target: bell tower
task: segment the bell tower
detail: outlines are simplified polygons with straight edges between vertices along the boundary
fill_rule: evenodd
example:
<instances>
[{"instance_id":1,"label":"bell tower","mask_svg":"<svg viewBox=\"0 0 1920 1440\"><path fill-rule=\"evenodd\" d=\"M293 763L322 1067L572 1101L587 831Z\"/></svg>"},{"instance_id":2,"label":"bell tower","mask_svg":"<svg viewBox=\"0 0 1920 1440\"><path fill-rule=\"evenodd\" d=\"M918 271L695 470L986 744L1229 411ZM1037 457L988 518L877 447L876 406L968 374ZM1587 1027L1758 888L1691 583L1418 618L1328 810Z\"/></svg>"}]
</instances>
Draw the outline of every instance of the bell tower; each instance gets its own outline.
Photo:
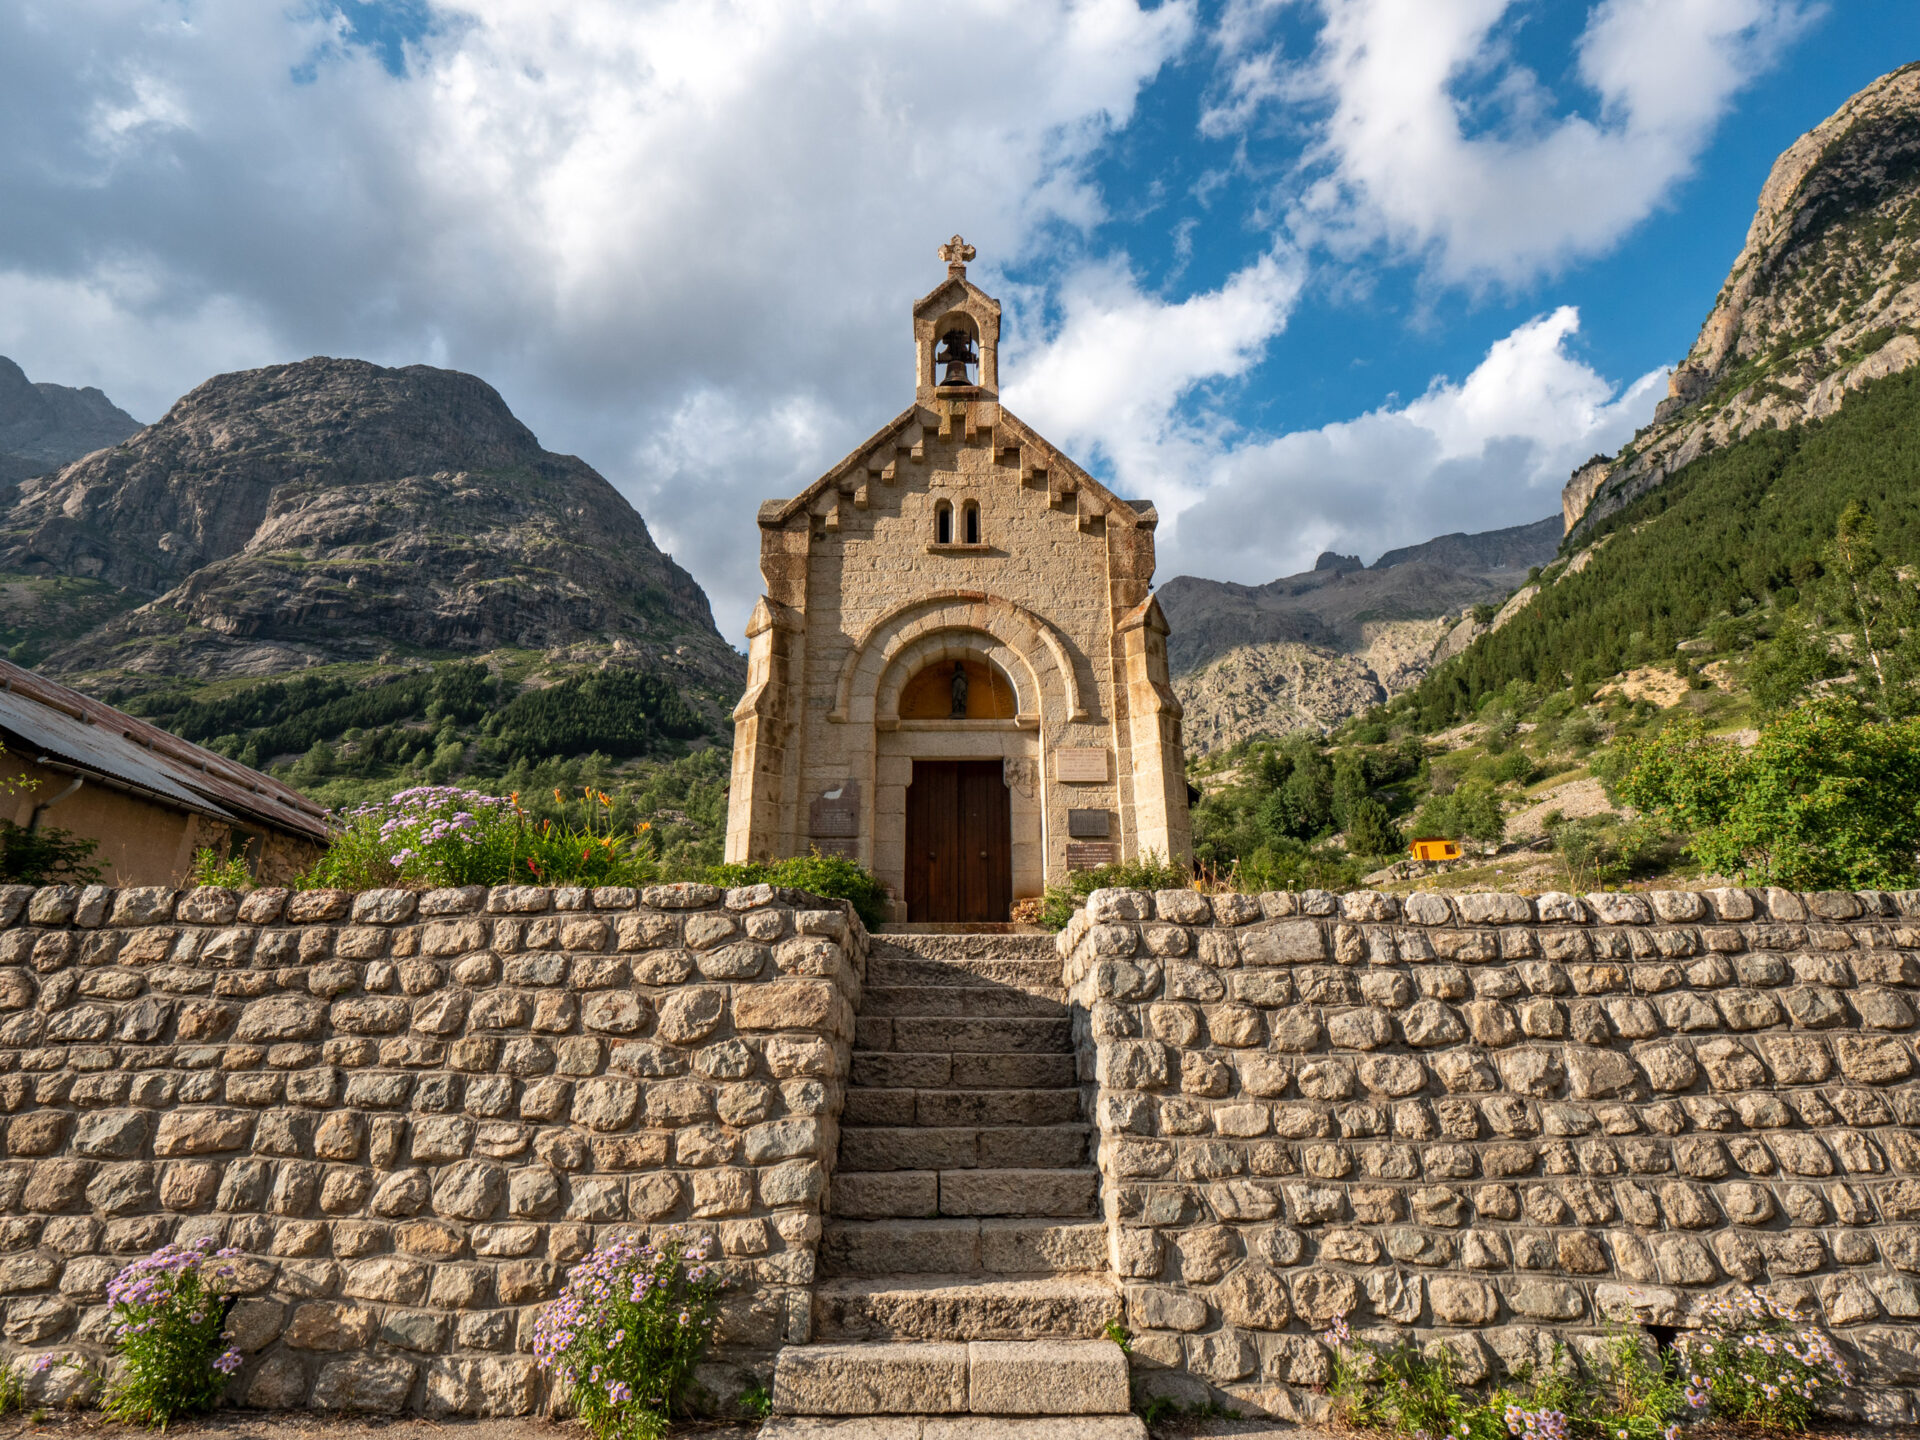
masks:
<instances>
[{"instance_id":1,"label":"bell tower","mask_svg":"<svg viewBox=\"0 0 1920 1440\"><path fill-rule=\"evenodd\" d=\"M975 257L976 249L957 235L938 249L938 257L947 263L947 280L921 300L913 309L916 356L916 399L928 406L943 400L996 401L998 392L997 359L1001 304L966 279L966 264Z\"/></svg>"}]
</instances>

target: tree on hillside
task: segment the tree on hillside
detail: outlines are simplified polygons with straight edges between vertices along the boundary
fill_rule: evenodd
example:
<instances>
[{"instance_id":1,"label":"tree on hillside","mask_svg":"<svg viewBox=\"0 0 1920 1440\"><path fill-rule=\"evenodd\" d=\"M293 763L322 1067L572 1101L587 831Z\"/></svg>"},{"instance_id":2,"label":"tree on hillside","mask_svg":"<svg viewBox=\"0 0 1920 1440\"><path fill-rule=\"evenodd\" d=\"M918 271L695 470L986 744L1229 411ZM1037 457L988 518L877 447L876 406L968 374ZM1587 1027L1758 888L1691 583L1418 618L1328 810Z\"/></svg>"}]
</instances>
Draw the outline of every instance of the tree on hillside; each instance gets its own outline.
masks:
<instances>
[{"instance_id":1,"label":"tree on hillside","mask_svg":"<svg viewBox=\"0 0 1920 1440\"><path fill-rule=\"evenodd\" d=\"M1877 547L1878 526L1871 512L1857 500L1850 503L1840 517L1833 541L1825 548L1821 606L1853 634L1853 655L1860 664L1862 698L1891 713L1904 713L1914 707L1908 686L1916 671L1916 621L1920 619L1920 595L1894 569Z\"/></svg>"},{"instance_id":2,"label":"tree on hillside","mask_svg":"<svg viewBox=\"0 0 1920 1440\"><path fill-rule=\"evenodd\" d=\"M1920 845L1920 717L1875 722L1850 698L1824 697L1782 714L1765 727L1751 752L1730 739L1710 736L1696 717L1678 718L1651 738L1620 741L1607 768L1614 797L1688 832L1690 852L1706 868L1744 880L1800 888L1897 888L1913 884Z\"/></svg>"}]
</instances>

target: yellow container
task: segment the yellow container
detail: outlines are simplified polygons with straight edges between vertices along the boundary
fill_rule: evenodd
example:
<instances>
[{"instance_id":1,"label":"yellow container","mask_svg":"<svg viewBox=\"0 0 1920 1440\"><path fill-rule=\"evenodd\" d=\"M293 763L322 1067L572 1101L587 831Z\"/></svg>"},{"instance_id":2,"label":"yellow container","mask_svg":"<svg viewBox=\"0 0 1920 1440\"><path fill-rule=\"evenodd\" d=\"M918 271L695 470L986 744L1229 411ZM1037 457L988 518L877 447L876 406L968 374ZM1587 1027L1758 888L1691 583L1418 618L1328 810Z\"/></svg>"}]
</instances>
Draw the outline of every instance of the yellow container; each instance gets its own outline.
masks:
<instances>
[{"instance_id":1,"label":"yellow container","mask_svg":"<svg viewBox=\"0 0 1920 1440\"><path fill-rule=\"evenodd\" d=\"M1448 839L1416 839L1411 843L1410 852L1413 858L1420 861L1434 861L1458 859L1461 853L1459 845L1456 841Z\"/></svg>"}]
</instances>

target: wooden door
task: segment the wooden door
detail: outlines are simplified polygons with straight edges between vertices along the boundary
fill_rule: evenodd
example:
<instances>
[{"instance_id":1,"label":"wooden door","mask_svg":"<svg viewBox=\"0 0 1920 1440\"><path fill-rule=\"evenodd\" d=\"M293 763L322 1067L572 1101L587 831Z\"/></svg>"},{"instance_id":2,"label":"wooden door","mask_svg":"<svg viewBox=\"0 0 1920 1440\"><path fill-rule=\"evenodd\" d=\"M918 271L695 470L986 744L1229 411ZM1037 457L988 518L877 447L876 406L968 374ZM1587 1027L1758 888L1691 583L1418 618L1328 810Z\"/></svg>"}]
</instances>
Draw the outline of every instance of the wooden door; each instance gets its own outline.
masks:
<instances>
[{"instance_id":1,"label":"wooden door","mask_svg":"<svg viewBox=\"0 0 1920 1440\"><path fill-rule=\"evenodd\" d=\"M1000 761L916 761L907 795L906 840L906 883L910 922L958 922L1007 921L1011 903L1011 831L1010 798Z\"/></svg>"}]
</instances>

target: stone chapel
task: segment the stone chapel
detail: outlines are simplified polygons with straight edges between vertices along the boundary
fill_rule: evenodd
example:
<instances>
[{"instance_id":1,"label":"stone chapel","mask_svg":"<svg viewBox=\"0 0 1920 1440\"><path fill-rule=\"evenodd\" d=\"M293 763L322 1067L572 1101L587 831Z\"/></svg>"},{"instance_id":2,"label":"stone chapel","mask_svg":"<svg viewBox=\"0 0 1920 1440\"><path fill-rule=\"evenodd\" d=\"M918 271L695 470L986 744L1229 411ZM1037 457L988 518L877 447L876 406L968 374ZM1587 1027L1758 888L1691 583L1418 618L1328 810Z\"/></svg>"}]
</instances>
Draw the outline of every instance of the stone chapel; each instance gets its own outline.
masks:
<instances>
[{"instance_id":1,"label":"stone chapel","mask_svg":"<svg viewBox=\"0 0 1920 1440\"><path fill-rule=\"evenodd\" d=\"M1149 854L1184 862L1190 837L1179 705L1168 683L1165 616L1150 592L1157 513L1150 502L1118 498L998 402L999 303L965 278L974 250L957 236L940 250L947 279L914 306L915 396L907 408L796 497L764 503L758 514L765 593L750 619L748 689L737 707L726 851L728 861L770 860L817 850L860 859L892 890L896 922L1006 922L1011 904L1080 869Z\"/></svg>"}]
</instances>

